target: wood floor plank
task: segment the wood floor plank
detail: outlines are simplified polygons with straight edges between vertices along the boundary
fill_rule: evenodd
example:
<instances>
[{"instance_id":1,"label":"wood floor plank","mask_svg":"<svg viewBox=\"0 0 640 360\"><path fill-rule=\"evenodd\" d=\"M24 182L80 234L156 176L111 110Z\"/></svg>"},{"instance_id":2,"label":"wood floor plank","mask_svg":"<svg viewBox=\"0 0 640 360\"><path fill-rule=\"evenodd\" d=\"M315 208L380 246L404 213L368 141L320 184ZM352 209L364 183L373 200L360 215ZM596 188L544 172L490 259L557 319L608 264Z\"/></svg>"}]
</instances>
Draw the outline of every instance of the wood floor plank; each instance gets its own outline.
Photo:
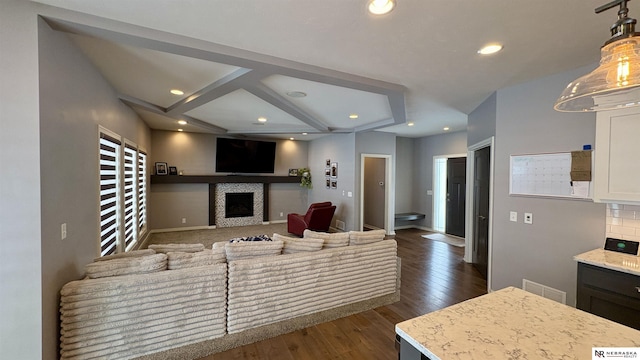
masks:
<instances>
[{"instance_id":1,"label":"wood floor plank","mask_svg":"<svg viewBox=\"0 0 640 360\"><path fill-rule=\"evenodd\" d=\"M395 335L395 324L454 304L486 293L487 283L472 265L464 262L464 248L457 247L444 243L426 239L420 236L428 232L417 229L396 230L395 238L398 243L398 255L401 259L401 300L395 303L346 317L210 356L200 360L260 359L297 360L316 359L355 360L363 359L397 360L397 353L394 345Z\"/></svg>"}]
</instances>

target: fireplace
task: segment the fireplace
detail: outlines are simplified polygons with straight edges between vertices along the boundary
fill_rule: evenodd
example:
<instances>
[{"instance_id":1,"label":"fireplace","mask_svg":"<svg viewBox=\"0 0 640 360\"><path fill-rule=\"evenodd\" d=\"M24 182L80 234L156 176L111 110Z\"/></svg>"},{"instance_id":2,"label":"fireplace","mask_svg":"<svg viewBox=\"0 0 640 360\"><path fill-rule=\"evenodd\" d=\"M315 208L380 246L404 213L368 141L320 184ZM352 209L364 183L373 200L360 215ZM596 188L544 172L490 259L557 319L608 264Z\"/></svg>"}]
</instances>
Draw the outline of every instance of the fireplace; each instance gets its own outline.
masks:
<instances>
[{"instance_id":1,"label":"fireplace","mask_svg":"<svg viewBox=\"0 0 640 360\"><path fill-rule=\"evenodd\" d=\"M253 217L254 213L253 204L253 200L254 194L246 192L244 193L225 193L225 218L249 217Z\"/></svg>"},{"instance_id":2,"label":"fireplace","mask_svg":"<svg viewBox=\"0 0 640 360\"><path fill-rule=\"evenodd\" d=\"M263 184L255 183L219 183L215 185L215 223L217 227L230 227L237 226L258 225L263 223L264 215L264 189Z\"/></svg>"}]
</instances>

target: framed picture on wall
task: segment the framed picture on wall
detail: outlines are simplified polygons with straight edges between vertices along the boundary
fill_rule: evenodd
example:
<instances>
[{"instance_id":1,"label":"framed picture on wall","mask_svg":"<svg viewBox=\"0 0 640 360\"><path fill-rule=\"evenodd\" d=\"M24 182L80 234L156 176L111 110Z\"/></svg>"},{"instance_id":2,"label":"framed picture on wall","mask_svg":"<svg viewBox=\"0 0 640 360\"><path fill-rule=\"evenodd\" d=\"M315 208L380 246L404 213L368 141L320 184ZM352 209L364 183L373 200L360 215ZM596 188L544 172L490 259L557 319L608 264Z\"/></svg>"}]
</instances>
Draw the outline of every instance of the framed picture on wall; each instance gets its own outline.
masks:
<instances>
[{"instance_id":1,"label":"framed picture on wall","mask_svg":"<svg viewBox=\"0 0 640 360\"><path fill-rule=\"evenodd\" d=\"M156 162L155 165L156 175L167 175L168 173L168 167L166 162Z\"/></svg>"},{"instance_id":2,"label":"framed picture on wall","mask_svg":"<svg viewBox=\"0 0 640 360\"><path fill-rule=\"evenodd\" d=\"M326 168L325 171L325 176L328 177L331 175L331 171L330 168Z\"/></svg>"},{"instance_id":3,"label":"framed picture on wall","mask_svg":"<svg viewBox=\"0 0 640 360\"><path fill-rule=\"evenodd\" d=\"M331 189L337 189L337 180L332 180L331 183Z\"/></svg>"},{"instance_id":4,"label":"framed picture on wall","mask_svg":"<svg viewBox=\"0 0 640 360\"><path fill-rule=\"evenodd\" d=\"M298 169L296 168L291 168L293 169L289 169L289 176L298 176Z\"/></svg>"},{"instance_id":5,"label":"framed picture on wall","mask_svg":"<svg viewBox=\"0 0 640 360\"><path fill-rule=\"evenodd\" d=\"M337 178L338 174L337 170L338 168L338 163L336 162L332 163L331 164L330 173L332 178Z\"/></svg>"},{"instance_id":6,"label":"framed picture on wall","mask_svg":"<svg viewBox=\"0 0 640 360\"><path fill-rule=\"evenodd\" d=\"M178 175L177 167L174 166L170 166L168 167L169 171L169 175Z\"/></svg>"},{"instance_id":7,"label":"framed picture on wall","mask_svg":"<svg viewBox=\"0 0 640 360\"><path fill-rule=\"evenodd\" d=\"M326 167L329 168L331 163L331 160L330 159L326 159Z\"/></svg>"},{"instance_id":8,"label":"framed picture on wall","mask_svg":"<svg viewBox=\"0 0 640 360\"><path fill-rule=\"evenodd\" d=\"M326 188L329 189L331 184L329 183L331 183L329 178L327 178L326 181Z\"/></svg>"}]
</instances>

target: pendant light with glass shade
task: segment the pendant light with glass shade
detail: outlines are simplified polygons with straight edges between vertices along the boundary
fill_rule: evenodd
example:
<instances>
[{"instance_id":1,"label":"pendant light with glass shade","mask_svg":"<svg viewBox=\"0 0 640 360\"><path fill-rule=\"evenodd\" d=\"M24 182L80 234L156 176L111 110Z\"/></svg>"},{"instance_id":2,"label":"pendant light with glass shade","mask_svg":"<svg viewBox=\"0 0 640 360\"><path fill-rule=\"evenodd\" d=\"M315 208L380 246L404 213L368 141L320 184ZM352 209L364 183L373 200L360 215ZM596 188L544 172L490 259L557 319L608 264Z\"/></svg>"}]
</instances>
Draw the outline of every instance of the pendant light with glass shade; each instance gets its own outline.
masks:
<instances>
[{"instance_id":1,"label":"pendant light with glass shade","mask_svg":"<svg viewBox=\"0 0 640 360\"><path fill-rule=\"evenodd\" d=\"M619 5L618 19L611 27L611 38L602 46L600 65L592 72L579 78L568 84L554 105L554 110L566 112L576 112L610 110L640 105L640 33L635 32L636 19L627 17L628 11L627 4L628 0L616 0L597 8L594 12L599 13Z\"/></svg>"}]
</instances>

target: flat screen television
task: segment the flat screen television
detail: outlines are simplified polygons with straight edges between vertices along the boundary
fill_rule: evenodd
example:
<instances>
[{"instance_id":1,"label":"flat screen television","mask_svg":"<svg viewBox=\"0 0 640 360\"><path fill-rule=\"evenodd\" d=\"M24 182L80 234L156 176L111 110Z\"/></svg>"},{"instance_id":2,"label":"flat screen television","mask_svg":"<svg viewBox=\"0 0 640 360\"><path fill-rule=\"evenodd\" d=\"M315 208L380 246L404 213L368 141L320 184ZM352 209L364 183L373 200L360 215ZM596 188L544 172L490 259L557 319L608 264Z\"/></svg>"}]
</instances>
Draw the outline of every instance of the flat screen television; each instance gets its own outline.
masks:
<instances>
[{"instance_id":1,"label":"flat screen television","mask_svg":"<svg viewBox=\"0 0 640 360\"><path fill-rule=\"evenodd\" d=\"M217 138L216 153L216 172L227 173L274 173L276 146L276 142L237 139L222 138Z\"/></svg>"}]
</instances>

